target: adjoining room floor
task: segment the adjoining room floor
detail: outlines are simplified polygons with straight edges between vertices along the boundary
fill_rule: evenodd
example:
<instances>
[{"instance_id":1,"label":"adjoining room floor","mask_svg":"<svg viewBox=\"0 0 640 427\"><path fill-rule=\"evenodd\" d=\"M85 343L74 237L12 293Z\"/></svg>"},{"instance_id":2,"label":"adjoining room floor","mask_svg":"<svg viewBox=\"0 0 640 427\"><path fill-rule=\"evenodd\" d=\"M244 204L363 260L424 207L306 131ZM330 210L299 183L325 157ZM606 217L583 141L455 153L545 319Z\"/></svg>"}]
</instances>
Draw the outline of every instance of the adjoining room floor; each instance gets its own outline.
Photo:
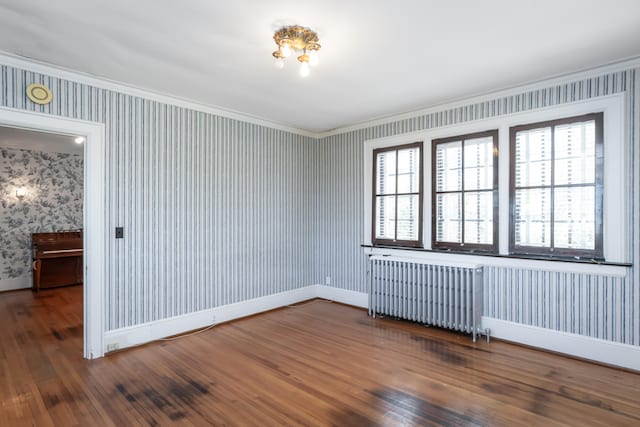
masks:
<instances>
[{"instance_id":1,"label":"adjoining room floor","mask_svg":"<svg viewBox=\"0 0 640 427\"><path fill-rule=\"evenodd\" d=\"M604 425L609 426L640 425L640 375L500 342L472 344L470 337L405 322L369 318L364 311L338 304L316 301L293 308L287 308L217 326L200 334L125 350L94 361L82 360L82 287L70 287L33 293L25 291L0 294L0 402L0 424L4 426L33 425L41 426L222 425L328 425L349 426L376 425Z\"/></svg>"}]
</instances>

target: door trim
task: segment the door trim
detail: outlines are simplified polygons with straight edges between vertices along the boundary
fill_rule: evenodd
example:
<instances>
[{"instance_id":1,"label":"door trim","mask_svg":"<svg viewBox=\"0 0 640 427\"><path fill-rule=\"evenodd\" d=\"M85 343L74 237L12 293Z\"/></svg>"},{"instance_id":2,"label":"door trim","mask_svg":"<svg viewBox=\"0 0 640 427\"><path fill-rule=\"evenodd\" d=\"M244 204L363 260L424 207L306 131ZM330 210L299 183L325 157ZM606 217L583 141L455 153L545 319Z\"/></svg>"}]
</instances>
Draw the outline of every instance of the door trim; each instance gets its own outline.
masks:
<instances>
[{"instance_id":1,"label":"door trim","mask_svg":"<svg viewBox=\"0 0 640 427\"><path fill-rule=\"evenodd\" d=\"M108 233L106 225L106 208L105 197L107 184L105 162L106 145L104 124L3 107L0 107L0 126L13 127L39 131L86 136L84 156L83 228L85 253L84 260L83 313L83 356L88 359L98 358L104 356L106 261L106 246Z\"/></svg>"}]
</instances>

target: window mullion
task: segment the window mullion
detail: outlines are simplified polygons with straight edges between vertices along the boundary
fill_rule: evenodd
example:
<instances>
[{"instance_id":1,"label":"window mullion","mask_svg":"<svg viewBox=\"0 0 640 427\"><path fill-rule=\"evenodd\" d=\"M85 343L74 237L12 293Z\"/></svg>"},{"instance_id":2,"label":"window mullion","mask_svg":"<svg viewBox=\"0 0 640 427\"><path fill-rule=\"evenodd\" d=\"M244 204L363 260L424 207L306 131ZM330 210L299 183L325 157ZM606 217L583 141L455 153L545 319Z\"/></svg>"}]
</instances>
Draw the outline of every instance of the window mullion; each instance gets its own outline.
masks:
<instances>
[{"instance_id":1,"label":"window mullion","mask_svg":"<svg viewBox=\"0 0 640 427\"><path fill-rule=\"evenodd\" d=\"M398 234L398 164L399 150L396 150L395 161L395 188L394 193L395 203L394 207L395 211L394 218L395 225L394 230L394 241L398 240L397 236Z\"/></svg>"},{"instance_id":2,"label":"window mullion","mask_svg":"<svg viewBox=\"0 0 640 427\"><path fill-rule=\"evenodd\" d=\"M461 200L460 204L461 208L461 246L464 246L465 242L465 199L464 194L465 196L464 177L465 179L464 160L465 156L464 154L465 142L464 138L461 142Z\"/></svg>"},{"instance_id":3,"label":"window mullion","mask_svg":"<svg viewBox=\"0 0 640 427\"><path fill-rule=\"evenodd\" d=\"M554 235L555 229L555 125L551 127L551 178L550 195L551 199L550 216L550 250L552 253L555 249L555 239Z\"/></svg>"}]
</instances>

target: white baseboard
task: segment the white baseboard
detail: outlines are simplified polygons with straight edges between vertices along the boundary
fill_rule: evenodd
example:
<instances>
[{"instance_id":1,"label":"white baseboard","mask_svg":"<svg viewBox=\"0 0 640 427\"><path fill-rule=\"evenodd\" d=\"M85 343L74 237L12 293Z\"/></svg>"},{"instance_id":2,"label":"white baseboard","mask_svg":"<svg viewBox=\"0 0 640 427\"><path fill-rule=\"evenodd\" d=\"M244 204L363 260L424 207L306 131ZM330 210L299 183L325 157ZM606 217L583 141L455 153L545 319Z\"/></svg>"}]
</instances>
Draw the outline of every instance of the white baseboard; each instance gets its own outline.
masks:
<instances>
[{"instance_id":1,"label":"white baseboard","mask_svg":"<svg viewBox=\"0 0 640 427\"><path fill-rule=\"evenodd\" d=\"M15 290L22 289L26 289L31 287L31 276L21 276L21 277L6 279L0 279L0 292L3 291Z\"/></svg>"},{"instance_id":2,"label":"white baseboard","mask_svg":"<svg viewBox=\"0 0 640 427\"><path fill-rule=\"evenodd\" d=\"M106 352L138 345L211 325L225 322L307 300L315 298L317 293L315 284L290 291L267 296L179 316L106 332L104 338L104 351Z\"/></svg>"},{"instance_id":3,"label":"white baseboard","mask_svg":"<svg viewBox=\"0 0 640 427\"><path fill-rule=\"evenodd\" d=\"M358 307L368 308L368 294L366 293L359 292L342 289L324 285L316 285L317 293L317 297L334 301Z\"/></svg>"},{"instance_id":4,"label":"white baseboard","mask_svg":"<svg viewBox=\"0 0 640 427\"><path fill-rule=\"evenodd\" d=\"M214 323L221 323L315 298L322 298L362 308L368 308L368 294L322 285L311 285L294 290L184 315L121 329L106 332L104 338L105 352L143 344L162 338L205 327ZM515 323L487 317L482 317L482 327L491 329L491 336L510 341L626 368L640 371L640 347L624 344Z\"/></svg>"},{"instance_id":5,"label":"white baseboard","mask_svg":"<svg viewBox=\"0 0 640 427\"><path fill-rule=\"evenodd\" d=\"M555 331L548 329L530 326L488 317L482 317L482 327L491 329L491 336L510 341L575 356L582 358L640 371L640 347L573 334Z\"/></svg>"}]
</instances>

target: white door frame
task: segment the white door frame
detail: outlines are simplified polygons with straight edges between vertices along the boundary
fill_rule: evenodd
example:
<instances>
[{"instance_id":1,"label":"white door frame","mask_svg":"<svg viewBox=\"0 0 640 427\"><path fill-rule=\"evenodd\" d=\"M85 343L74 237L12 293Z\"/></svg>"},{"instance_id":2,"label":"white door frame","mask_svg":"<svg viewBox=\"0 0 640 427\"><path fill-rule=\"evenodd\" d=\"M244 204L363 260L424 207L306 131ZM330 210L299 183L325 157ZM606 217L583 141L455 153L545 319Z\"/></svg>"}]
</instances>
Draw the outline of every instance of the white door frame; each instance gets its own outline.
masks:
<instances>
[{"instance_id":1,"label":"white door frame","mask_svg":"<svg viewBox=\"0 0 640 427\"><path fill-rule=\"evenodd\" d=\"M84 148L84 198L83 203L84 253L83 318L84 322L83 353L85 358L92 359L104 356L105 310L106 240L108 235L105 215L106 173L104 165L106 143L105 142L105 128L104 124L3 107L0 107L0 126L20 128L41 131L86 136Z\"/></svg>"}]
</instances>

